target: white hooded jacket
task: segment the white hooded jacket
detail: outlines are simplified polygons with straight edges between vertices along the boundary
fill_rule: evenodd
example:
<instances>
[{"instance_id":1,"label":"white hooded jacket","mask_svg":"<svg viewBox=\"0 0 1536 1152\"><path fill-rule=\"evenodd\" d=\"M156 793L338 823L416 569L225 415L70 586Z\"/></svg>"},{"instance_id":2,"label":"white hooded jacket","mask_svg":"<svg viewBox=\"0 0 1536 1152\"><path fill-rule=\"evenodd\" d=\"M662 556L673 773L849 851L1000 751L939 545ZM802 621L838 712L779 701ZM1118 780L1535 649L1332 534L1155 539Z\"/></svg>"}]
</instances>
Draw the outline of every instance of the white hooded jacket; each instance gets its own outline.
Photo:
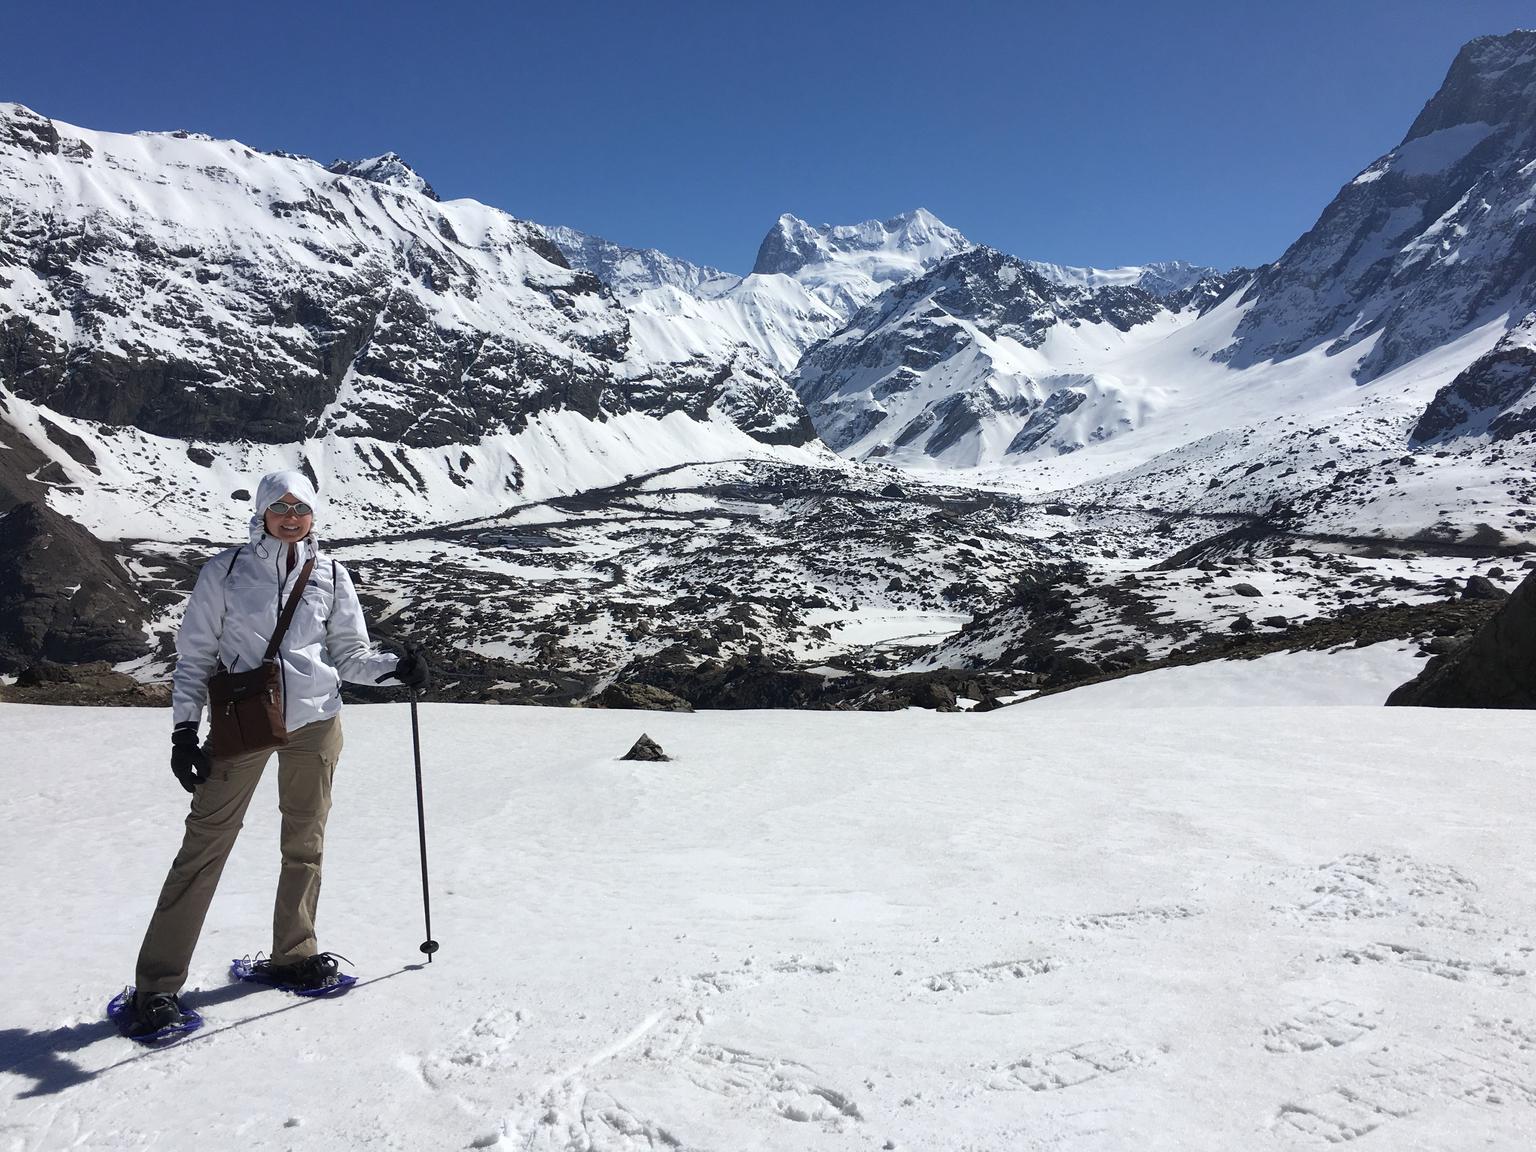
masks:
<instances>
[{"instance_id":1,"label":"white hooded jacket","mask_svg":"<svg viewBox=\"0 0 1536 1152\"><path fill-rule=\"evenodd\" d=\"M200 722L208 691L208 681L220 664L231 672L257 668L278 622L279 614L306 560L317 561L278 653L282 677L286 727L290 732L340 712L340 681L371 684L397 667L398 656L373 649L349 572L341 563L323 557L313 533L297 544L297 561L289 572L283 543L266 534L263 510L287 491L316 507L314 488L301 472L279 472L263 477L257 491L248 544L220 552L202 567L177 635L177 661L173 676L173 722Z\"/></svg>"}]
</instances>

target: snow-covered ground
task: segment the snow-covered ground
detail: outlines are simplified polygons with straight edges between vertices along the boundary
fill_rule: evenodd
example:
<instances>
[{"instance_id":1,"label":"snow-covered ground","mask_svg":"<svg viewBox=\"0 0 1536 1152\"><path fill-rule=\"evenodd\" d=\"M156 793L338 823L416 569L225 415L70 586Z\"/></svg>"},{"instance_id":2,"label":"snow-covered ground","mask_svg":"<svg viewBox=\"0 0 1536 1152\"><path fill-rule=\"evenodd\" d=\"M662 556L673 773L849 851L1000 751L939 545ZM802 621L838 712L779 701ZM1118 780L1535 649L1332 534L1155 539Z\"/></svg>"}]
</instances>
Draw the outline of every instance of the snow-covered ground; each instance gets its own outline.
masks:
<instances>
[{"instance_id":1,"label":"snow-covered ground","mask_svg":"<svg viewBox=\"0 0 1536 1152\"><path fill-rule=\"evenodd\" d=\"M1536 1139L1536 863L1530 851L1534 715L1348 707L1198 707L1222 694L1203 681L1181 697L1146 676L1162 706L1127 712L1134 680L1090 712L1030 704L986 714L737 712L688 715L437 705L421 709L438 959L423 968L408 717L404 706L351 707L328 848L321 943L355 959L363 983L342 1000L312 1003L225 982L228 958L263 948L275 874L276 784L264 780L193 962L190 996L208 1027L176 1048L148 1053L115 1036L100 1012L124 981L179 831L184 797L163 764L169 718L162 712L0 706L0 739L8 750L3 879L11 913L0 1036L0 1108L6 1149L931 1149L1310 1149L1357 1138L1361 1149L1525 1149ZM677 759L653 766L616 760L643 728ZM1247 664L1292 678L1295 664Z\"/></svg>"},{"instance_id":2,"label":"snow-covered ground","mask_svg":"<svg viewBox=\"0 0 1536 1152\"><path fill-rule=\"evenodd\" d=\"M1215 660L1200 664L1159 669L1047 696L1029 705L1032 710L1098 710L1178 708L1197 702L1203 707L1369 706L1382 704L1395 688L1416 676L1425 665L1416 645L1386 641L1355 650L1279 652L1248 660Z\"/></svg>"}]
</instances>

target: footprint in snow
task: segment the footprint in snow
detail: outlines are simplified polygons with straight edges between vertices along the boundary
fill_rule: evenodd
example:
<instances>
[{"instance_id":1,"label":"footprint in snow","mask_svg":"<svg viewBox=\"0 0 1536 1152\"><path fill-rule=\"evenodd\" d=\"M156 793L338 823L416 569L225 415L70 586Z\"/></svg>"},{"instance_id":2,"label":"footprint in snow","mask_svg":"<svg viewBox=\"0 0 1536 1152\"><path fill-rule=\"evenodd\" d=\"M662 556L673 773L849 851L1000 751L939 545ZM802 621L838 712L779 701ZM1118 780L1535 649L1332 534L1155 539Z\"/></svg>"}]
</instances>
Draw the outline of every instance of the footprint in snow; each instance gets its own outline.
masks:
<instances>
[{"instance_id":1,"label":"footprint in snow","mask_svg":"<svg viewBox=\"0 0 1536 1152\"><path fill-rule=\"evenodd\" d=\"M1324 1091L1280 1106L1275 1117L1276 1123L1310 1138L1319 1145L1345 1143L1371 1134L1393 1121L1430 1109L1451 1111L1472 1103L1487 1106L1536 1105L1536 1078L1526 1061L1510 1054L1492 1057L1467 1051L1450 1054L1421 1051L1412 1055L1400 1049L1379 1052L1366 1061L1361 1072Z\"/></svg>"},{"instance_id":2,"label":"footprint in snow","mask_svg":"<svg viewBox=\"0 0 1536 1152\"><path fill-rule=\"evenodd\" d=\"M1358 1039L1372 1031L1377 1025L1365 1019L1363 1011L1355 1006L1342 1001L1329 1001L1304 1010L1283 1023L1265 1029L1265 1046L1269 1051L1279 1053L1309 1052L1327 1048L1339 1048Z\"/></svg>"},{"instance_id":3,"label":"footprint in snow","mask_svg":"<svg viewBox=\"0 0 1536 1152\"><path fill-rule=\"evenodd\" d=\"M925 978L921 983L922 988L932 992L951 993L965 993L997 983L1027 979L1053 972L1057 967L1057 962L1044 958L1001 961L975 967L938 973Z\"/></svg>"},{"instance_id":4,"label":"footprint in snow","mask_svg":"<svg viewBox=\"0 0 1536 1152\"><path fill-rule=\"evenodd\" d=\"M1053 1091L1071 1088L1106 1076L1118 1074L1153 1061L1157 1055L1154 1051L1134 1049L1108 1042L1091 1042L1047 1054L1029 1056L1012 1064L996 1069L987 1082L987 1088L1000 1091Z\"/></svg>"},{"instance_id":5,"label":"footprint in snow","mask_svg":"<svg viewBox=\"0 0 1536 1152\"><path fill-rule=\"evenodd\" d=\"M420 1061L420 1071L423 1079L433 1088L439 1088L516 1063L507 1051L527 1019L521 1009L500 1008L478 1018L449 1044L430 1053Z\"/></svg>"}]
</instances>

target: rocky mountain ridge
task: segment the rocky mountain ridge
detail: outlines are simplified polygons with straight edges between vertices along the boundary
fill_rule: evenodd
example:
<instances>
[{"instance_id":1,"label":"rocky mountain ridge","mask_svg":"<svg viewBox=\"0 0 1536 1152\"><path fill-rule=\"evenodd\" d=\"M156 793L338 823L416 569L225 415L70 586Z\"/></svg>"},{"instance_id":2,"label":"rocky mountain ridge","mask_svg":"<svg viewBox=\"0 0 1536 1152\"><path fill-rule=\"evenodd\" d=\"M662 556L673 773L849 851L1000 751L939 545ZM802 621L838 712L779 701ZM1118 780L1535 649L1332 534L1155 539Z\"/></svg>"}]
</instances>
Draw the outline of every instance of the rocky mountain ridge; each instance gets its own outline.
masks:
<instances>
[{"instance_id":1,"label":"rocky mountain ridge","mask_svg":"<svg viewBox=\"0 0 1536 1152\"><path fill-rule=\"evenodd\" d=\"M564 410L598 422L621 414L721 416L768 440L807 440L799 402L761 361L745 354L725 360L652 358L633 339L627 314L600 280L571 268L540 228L470 201L440 204L396 156L330 168L185 134L122 136L59 126L17 105L0 106L0 189L7 221L0 243L0 386L60 413L180 439L281 443L336 436L368 437L419 448L474 444L495 433L517 433L540 414Z\"/></svg>"}]
</instances>

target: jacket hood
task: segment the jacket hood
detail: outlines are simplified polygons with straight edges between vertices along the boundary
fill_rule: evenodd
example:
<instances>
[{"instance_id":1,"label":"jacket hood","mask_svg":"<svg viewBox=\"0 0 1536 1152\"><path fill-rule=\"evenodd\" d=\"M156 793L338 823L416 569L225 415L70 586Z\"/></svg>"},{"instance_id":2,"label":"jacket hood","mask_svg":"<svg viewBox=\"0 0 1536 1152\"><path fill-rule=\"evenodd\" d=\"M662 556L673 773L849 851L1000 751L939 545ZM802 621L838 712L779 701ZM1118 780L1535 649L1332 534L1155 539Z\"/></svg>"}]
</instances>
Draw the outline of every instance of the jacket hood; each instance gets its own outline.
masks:
<instances>
[{"instance_id":1,"label":"jacket hood","mask_svg":"<svg viewBox=\"0 0 1536 1152\"><path fill-rule=\"evenodd\" d=\"M317 494L313 485L305 474L298 471L287 470L268 473L259 480L253 504L253 514L249 522L249 540L265 556L267 540L273 539L266 534L264 513L266 508L289 492L313 508L317 519L320 513ZM308 555L318 555L318 542L313 528L300 544L301 556L306 552L304 545L308 545Z\"/></svg>"},{"instance_id":2,"label":"jacket hood","mask_svg":"<svg viewBox=\"0 0 1536 1152\"><path fill-rule=\"evenodd\" d=\"M258 485L253 506L254 513L259 519L271 503L282 498L286 492L292 492L300 501L307 503L319 513L317 493L308 478L302 471L274 471L263 476Z\"/></svg>"}]
</instances>

